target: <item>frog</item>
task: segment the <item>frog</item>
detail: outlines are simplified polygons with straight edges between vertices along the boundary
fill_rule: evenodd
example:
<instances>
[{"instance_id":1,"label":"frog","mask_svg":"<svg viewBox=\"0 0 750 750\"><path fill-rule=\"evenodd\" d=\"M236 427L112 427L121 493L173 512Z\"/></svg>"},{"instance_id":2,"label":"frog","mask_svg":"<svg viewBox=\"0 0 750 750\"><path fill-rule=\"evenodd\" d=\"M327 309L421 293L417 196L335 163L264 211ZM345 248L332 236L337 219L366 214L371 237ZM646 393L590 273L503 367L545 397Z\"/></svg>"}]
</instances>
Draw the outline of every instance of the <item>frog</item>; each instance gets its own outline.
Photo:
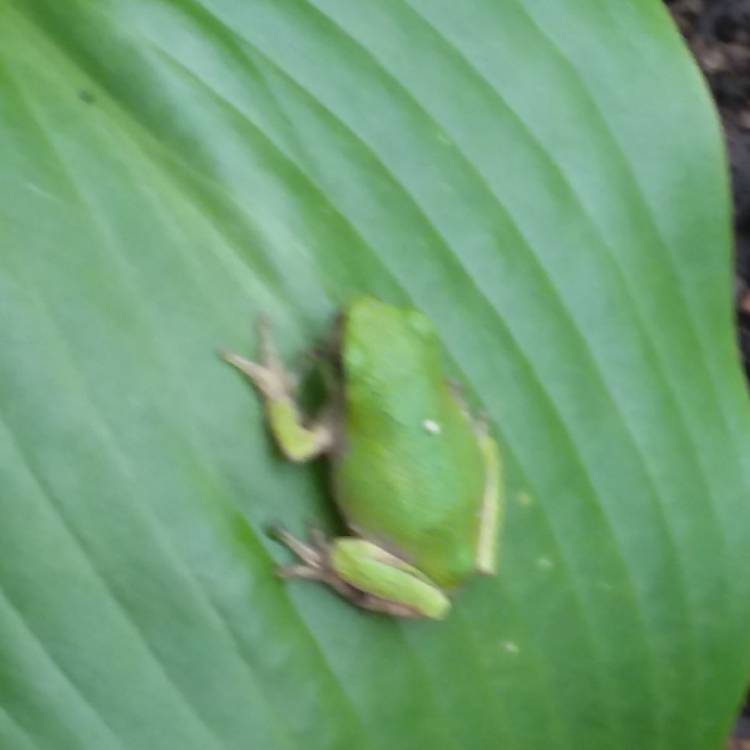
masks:
<instances>
[{"instance_id":1,"label":"frog","mask_svg":"<svg viewBox=\"0 0 750 750\"><path fill-rule=\"evenodd\" d=\"M276 526L274 535L293 552L298 561L278 568L279 576L319 581L362 609L402 618L444 619L451 609L451 595L474 574L496 575L503 504L501 456L497 441L490 435L486 420L472 417L456 384L445 376L441 342L432 321L416 308L390 304L370 295L359 295L345 305L336 318L325 357L328 370L326 404L313 419L303 412L298 399L297 380L281 361L266 318L259 320L259 362L230 351L222 352L223 359L249 378L263 402L267 426L283 456L298 464L326 456L329 461L331 493L347 532L327 540L321 531L312 528L306 540Z\"/></svg>"}]
</instances>

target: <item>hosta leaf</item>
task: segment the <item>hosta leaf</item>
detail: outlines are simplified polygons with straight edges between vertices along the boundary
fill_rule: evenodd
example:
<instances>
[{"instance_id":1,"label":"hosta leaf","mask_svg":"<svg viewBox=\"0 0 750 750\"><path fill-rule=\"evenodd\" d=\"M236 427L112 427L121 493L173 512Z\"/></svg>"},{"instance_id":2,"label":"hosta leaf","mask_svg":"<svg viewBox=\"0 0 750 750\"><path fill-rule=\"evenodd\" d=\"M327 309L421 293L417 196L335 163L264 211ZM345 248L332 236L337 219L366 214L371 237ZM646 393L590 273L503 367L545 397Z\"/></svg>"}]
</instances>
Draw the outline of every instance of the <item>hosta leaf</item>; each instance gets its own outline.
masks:
<instances>
[{"instance_id":1,"label":"hosta leaf","mask_svg":"<svg viewBox=\"0 0 750 750\"><path fill-rule=\"evenodd\" d=\"M716 120L703 86L665 11L656 0L385 0L7 0L0 8L0 211L0 747L16 750L180 750L335 748L706 750L720 746L748 672L748 409L732 333L726 172ZM341 303L360 291L421 308L434 321L446 349L447 366L503 445L508 500L500 576L469 583L446 623L401 622L357 611L318 585L276 580L273 566L290 558L264 532L276 520L300 534L308 520L338 530L323 468L286 465L269 444L255 394L214 354L220 345L253 352L253 320L266 313L288 358L301 364Z\"/></svg>"}]
</instances>

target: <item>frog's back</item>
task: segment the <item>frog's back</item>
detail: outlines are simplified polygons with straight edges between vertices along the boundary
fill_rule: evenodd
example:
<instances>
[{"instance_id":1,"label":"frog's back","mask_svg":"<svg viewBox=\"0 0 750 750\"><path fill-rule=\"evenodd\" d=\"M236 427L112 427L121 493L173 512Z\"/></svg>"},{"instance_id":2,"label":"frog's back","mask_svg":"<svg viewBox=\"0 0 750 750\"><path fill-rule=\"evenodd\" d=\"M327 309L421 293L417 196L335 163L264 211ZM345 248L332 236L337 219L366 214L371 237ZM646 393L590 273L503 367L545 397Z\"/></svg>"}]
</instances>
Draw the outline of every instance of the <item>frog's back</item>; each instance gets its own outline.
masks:
<instances>
[{"instance_id":1,"label":"frog's back","mask_svg":"<svg viewBox=\"0 0 750 750\"><path fill-rule=\"evenodd\" d=\"M484 483L484 470L480 450L469 421L450 392L442 373L440 347L430 322L418 312L396 308L368 299L352 306L342 332L342 362L345 372L345 439L335 460L334 478L337 501L352 530L376 542L413 563L440 586L453 587L475 570L474 561Z\"/></svg>"}]
</instances>

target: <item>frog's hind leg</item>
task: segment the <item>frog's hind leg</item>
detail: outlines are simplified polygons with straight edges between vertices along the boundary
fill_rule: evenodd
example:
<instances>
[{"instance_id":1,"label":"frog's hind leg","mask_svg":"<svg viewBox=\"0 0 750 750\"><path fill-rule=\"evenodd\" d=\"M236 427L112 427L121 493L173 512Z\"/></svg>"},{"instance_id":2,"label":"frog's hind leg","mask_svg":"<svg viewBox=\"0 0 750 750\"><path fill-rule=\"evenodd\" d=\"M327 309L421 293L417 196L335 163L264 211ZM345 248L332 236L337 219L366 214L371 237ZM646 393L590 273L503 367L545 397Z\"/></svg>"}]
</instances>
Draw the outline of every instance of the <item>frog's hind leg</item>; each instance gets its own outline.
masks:
<instances>
[{"instance_id":1,"label":"frog's hind leg","mask_svg":"<svg viewBox=\"0 0 750 750\"><path fill-rule=\"evenodd\" d=\"M502 467L499 447L497 443L489 434L485 422L475 423L477 441L484 460L485 472L485 484L480 516L475 562L477 572L488 575L494 575L497 571L498 535L502 519L503 496L502 481Z\"/></svg>"},{"instance_id":2,"label":"frog's hind leg","mask_svg":"<svg viewBox=\"0 0 750 750\"><path fill-rule=\"evenodd\" d=\"M497 571L497 559L498 535L502 520L503 498L502 475L502 466L499 446L489 433L487 421L483 416L477 417L471 414L459 383L451 380L447 384L452 397L459 407L463 415L472 425L483 460L485 471L485 480L476 545L475 568L479 574L494 575Z\"/></svg>"},{"instance_id":3,"label":"frog's hind leg","mask_svg":"<svg viewBox=\"0 0 750 750\"><path fill-rule=\"evenodd\" d=\"M372 543L358 538L337 538L328 544L318 532L312 532L310 544L301 541L287 532L277 528L275 536L292 550L305 563L281 567L278 573L284 577L296 577L321 581L332 587L338 593L359 607L393 616L416 618L422 617L443 619L450 608L450 602L444 593L417 569Z\"/></svg>"},{"instance_id":4,"label":"frog's hind leg","mask_svg":"<svg viewBox=\"0 0 750 750\"><path fill-rule=\"evenodd\" d=\"M363 594L355 603L365 608L401 616L443 619L450 609L450 601L443 591L418 569L373 543L363 539L346 537L333 540L329 555L330 566L337 576Z\"/></svg>"}]
</instances>

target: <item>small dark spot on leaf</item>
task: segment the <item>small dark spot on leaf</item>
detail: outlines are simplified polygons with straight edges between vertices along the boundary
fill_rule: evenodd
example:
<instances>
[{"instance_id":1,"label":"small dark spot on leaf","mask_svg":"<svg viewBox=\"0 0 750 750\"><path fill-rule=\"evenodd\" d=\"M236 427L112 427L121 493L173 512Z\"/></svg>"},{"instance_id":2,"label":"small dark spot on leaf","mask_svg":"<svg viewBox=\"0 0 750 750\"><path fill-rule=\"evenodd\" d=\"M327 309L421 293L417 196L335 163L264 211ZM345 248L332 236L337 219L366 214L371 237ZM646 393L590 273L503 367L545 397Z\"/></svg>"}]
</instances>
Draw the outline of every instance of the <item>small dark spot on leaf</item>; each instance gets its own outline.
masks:
<instances>
[{"instance_id":1,"label":"small dark spot on leaf","mask_svg":"<svg viewBox=\"0 0 750 750\"><path fill-rule=\"evenodd\" d=\"M96 97L92 92L81 89L78 93L80 100L87 104L92 104L96 101Z\"/></svg>"}]
</instances>

